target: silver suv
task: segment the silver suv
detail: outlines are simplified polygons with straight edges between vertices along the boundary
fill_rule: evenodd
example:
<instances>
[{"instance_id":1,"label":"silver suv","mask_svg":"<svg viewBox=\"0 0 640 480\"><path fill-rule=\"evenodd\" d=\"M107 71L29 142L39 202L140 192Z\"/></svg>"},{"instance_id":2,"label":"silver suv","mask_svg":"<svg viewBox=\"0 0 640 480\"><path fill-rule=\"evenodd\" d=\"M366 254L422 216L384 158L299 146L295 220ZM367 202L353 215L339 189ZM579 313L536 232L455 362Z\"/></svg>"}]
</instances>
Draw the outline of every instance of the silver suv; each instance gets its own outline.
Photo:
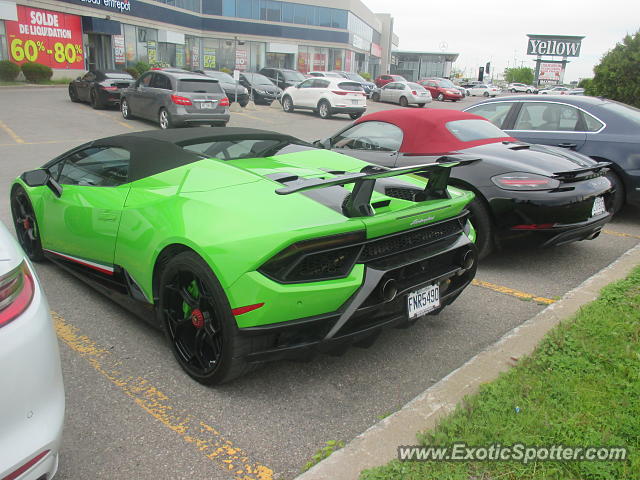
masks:
<instances>
[{"instance_id":1,"label":"silver suv","mask_svg":"<svg viewBox=\"0 0 640 480\"><path fill-rule=\"evenodd\" d=\"M217 80L198 74L164 71L147 71L134 84L122 91L120 105L122 114L125 119L129 119L134 116L158 122L160 128L165 129L188 125L200 125L225 126L229 120L229 101Z\"/></svg>"}]
</instances>

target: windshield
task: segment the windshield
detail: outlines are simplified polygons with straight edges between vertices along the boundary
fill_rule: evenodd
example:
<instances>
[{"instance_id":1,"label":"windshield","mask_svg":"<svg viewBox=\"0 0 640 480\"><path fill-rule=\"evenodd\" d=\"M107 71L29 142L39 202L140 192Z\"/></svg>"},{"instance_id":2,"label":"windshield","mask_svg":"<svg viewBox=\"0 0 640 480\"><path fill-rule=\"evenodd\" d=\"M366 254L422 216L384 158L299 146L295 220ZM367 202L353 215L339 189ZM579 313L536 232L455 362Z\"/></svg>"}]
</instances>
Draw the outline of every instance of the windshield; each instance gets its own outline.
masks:
<instances>
[{"instance_id":1,"label":"windshield","mask_svg":"<svg viewBox=\"0 0 640 480\"><path fill-rule=\"evenodd\" d=\"M216 71L205 71L206 75L219 80L220 81L228 83L235 83L235 80L228 74L224 72Z\"/></svg>"},{"instance_id":2,"label":"windshield","mask_svg":"<svg viewBox=\"0 0 640 480\"><path fill-rule=\"evenodd\" d=\"M425 88L417 83L410 82L409 81L408 86L414 90L419 91L425 91Z\"/></svg>"},{"instance_id":3,"label":"windshield","mask_svg":"<svg viewBox=\"0 0 640 480\"><path fill-rule=\"evenodd\" d=\"M405 81L407 80L403 77L399 75L392 75L391 77L396 81Z\"/></svg>"},{"instance_id":4,"label":"windshield","mask_svg":"<svg viewBox=\"0 0 640 480\"><path fill-rule=\"evenodd\" d=\"M299 72L295 71L282 71L283 75L286 81L294 81L299 82L305 80L305 79L304 75Z\"/></svg>"},{"instance_id":5,"label":"windshield","mask_svg":"<svg viewBox=\"0 0 640 480\"><path fill-rule=\"evenodd\" d=\"M640 127L640 110L636 108L621 104L612 102L608 102L601 106L603 109L613 113L617 114L634 123Z\"/></svg>"},{"instance_id":6,"label":"windshield","mask_svg":"<svg viewBox=\"0 0 640 480\"><path fill-rule=\"evenodd\" d=\"M354 73L346 73L348 79L352 80L360 82L365 83L367 82L363 77L358 74Z\"/></svg>"},{"instance_id":7,"label":"windshield","mask_svg":"<svg viewBox=\"0 0 640 480\"><path fill-rule=\"evenodd\" d=\"M265 85L272 86L273 84L268 78L260 74L254 73L255 74L248 73L250 74L244 74L244 75L249 81L255 85Z\"/></svg>"},{"instance_id":8,"label":"windshield","mask_svg":"<svg viewBox=\"0 0 640 480\"><path fill-rule=\"evenodd\" d=\"M177 91L181 92L190 93L223 93L222 89L218 82L213 80L204 80L206 79L198 80L180 80Z\"/></svg>"},{"instance_id":9,"label":"windshield","mask_svg":"<svg viewBox=\"0 0 640 480\"><path fill-rule=\"evenodd\" d=\"M206 158L216 158L222 160L230 160L246 158L260 158L275 155L284 148L290 145L304 145L306 144L284 139L245 138L240 139L218 140L192 144L182 145L184 149L198 154Z\"/></svg>"},{"instance_id":10,"label":"windshield","mask_svg":"<svg viewBox=\"0 0 640 480\"><path fill-rule=\"evenodd\" d=\"M437 80L438 86L445 88L455 88L455 85L449 80L445 79L443 80Z\"/></svg>"},{"instance_id":11,"label":"windshield","mask_svg":"<svg viewBox=\"0 0 640 480\"><path fill-rule=\"evenodd\" d=\"M487 120L473 119L466 120L451 121L446 123L446 128L458 139L465 142L479 140L510 137L507 134Z\"/></svg>"}]
</instances>

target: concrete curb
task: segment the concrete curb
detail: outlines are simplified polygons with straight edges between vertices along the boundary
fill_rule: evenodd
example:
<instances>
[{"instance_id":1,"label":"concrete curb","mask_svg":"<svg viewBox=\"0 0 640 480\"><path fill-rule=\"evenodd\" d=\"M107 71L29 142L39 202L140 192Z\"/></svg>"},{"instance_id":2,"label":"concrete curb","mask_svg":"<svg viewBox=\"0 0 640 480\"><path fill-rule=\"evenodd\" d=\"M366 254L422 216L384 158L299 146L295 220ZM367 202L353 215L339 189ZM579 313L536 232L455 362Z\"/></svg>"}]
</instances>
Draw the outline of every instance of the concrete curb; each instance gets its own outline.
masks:
<instances>
[{"instance_id":1,"label":"concrete curb","mask_svg":"<svg viewBox=\"0 0 640 480\"><path fill-rule=\"evenodd\" d=\"M345 446L303 474L299 475L295 480L356 480L362 470L382 465L397 457L397 446L416 444L416 432L434 428L440 418L451 412L465 396L477 392L480 385L496 379L500 373L507 370L515 364L514 360L531 353L548 331L577 312L582 306L596 299L601 289L609 283L625 278L635 266L640 265L640 244L625 253L614 262L586 280L580 285L566 294L563 299L551 305L538 314L504 335L500 340L472 358L411 401L400 410L363 432Z\"/></svg>"},{"instance_id":2,"label":"concrete curb","mask_svg":"<svg viewBox=\"0 0 640 480\"><path fill-rule=\"evenodd\" d=\"M59 84L47 85L35 84L13 85L0 85L0 89L10 89L15 88L19 89L38 88L68 88L68 83L63 84Z\"/></svg>"}]
</instances>

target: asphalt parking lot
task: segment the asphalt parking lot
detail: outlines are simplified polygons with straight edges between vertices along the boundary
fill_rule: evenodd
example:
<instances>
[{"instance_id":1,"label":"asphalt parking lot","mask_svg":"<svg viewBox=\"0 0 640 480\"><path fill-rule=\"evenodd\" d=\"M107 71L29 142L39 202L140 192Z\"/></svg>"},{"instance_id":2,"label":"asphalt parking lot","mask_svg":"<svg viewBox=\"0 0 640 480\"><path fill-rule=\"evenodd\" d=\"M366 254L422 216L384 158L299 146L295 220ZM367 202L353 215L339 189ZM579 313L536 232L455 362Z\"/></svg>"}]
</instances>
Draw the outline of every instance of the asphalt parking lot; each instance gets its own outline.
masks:
<instances>
[{"instance_id":1,"label":"asphalt parking lot","mask_svg":"<svg viewBox=\"0 0 640 480\"><path fill-rule=\"evenodd\" d=\"M559 298L640 242L640 211L627 207L596 240L545 250L531 250L514 245L482 262L473 285L439 315L425 318L408 330L387 330L370 349L353 348L341 357L322 356L308 363L286 362L272 363L228 385L210 389L191 380L176 364L161 334L58 268L46 263L36 266L47 295L59 335L67 397L67 415L59 474L61 480L85 478L124 479L250 479L293 478L316 451L329 440L349 440L400 407L487 346ZM0 220L10 225L9 192L12 179L25 170L35 168L75 145L95 138L157 127L139 120L124 121L117 110L94 111L87 105L70 103L65 88L0 88ZM310 113L287 114L276 108L260 107L233 115L229 125L269 129L292 134L309 141L322 138L345 126L350 120L342 115L325 121ZM430 107L461 109L479 100L472 97L456 104L435 102ZM370 111L400 107L370 103Z\"/></svg>"}]
</instances>

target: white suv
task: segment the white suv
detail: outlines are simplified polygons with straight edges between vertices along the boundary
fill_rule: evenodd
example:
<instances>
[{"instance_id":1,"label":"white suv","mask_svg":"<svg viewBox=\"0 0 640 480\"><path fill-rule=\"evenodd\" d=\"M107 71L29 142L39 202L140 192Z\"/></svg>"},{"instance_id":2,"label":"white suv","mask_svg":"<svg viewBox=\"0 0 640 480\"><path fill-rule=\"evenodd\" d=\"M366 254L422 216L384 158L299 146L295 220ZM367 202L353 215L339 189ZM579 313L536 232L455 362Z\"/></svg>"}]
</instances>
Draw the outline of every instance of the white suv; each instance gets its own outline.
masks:
<instances>
[{"instance_id":1,"label":"white suv","mask_svg":"<svg viewBox=\"0 0 640 480\"><path fill-rule=\"evenodd\" d=\"M532 93L536 93L539 91L535 87L521 83L512 83L508 85L508 90L513 93L520 92Z\"/></svg>"},{"instance_id":2,"label":"white suv","mask_svg":"<svg viewBox=\"0 0 640 480\"><path fill-rule=\"evenodd\" d=\"M285 112L290 113L297 109L304 109L318 112L319 116L324 119L328 118L334 114L347 114L354 120L360 117L367 110L366 94L360 83L341 78L317 78L308 79L294 86L287 88L282 95L282 105Z\"/></svg>"}]
</instances>

